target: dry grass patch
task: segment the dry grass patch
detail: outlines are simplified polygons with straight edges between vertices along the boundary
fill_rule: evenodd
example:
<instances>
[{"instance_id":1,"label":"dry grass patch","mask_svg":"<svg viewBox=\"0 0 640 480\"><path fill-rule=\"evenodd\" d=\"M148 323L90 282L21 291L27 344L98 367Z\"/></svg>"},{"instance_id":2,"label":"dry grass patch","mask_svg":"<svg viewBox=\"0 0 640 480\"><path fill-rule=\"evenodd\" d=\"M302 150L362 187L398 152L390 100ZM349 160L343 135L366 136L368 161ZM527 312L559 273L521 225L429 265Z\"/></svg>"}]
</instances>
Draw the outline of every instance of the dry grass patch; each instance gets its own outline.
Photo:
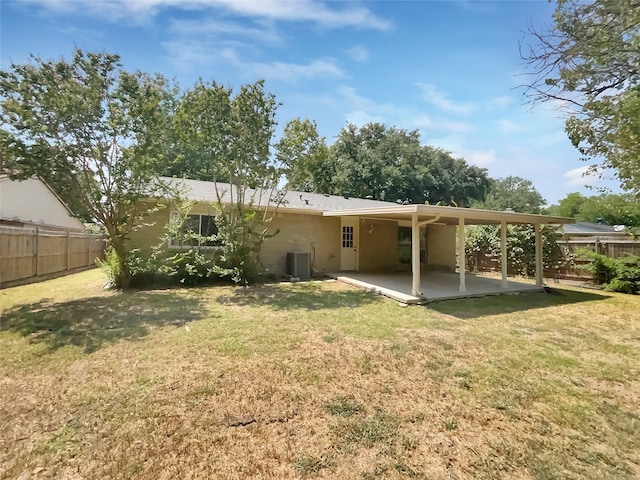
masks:
<instances>
[{"instance_id":1,"label":"dry grass patch","mask_svg":"<svg viewBox=\"0 0 640 480\"><path fill-rule=\"evenodd\" d=\"M396 303L332 281L239 288L226 287L158 290L121 293L102 290L101 272L91 271L46 282L2 291L2 322L0 326L0 477L63 478L341 478L367 479L388 478L527 478L637 478L640 474L640 381L640 366L639 297L564 289L556 295L532 294L446 302L428 307L399 308Z\"/></svg>"}]
</instances>

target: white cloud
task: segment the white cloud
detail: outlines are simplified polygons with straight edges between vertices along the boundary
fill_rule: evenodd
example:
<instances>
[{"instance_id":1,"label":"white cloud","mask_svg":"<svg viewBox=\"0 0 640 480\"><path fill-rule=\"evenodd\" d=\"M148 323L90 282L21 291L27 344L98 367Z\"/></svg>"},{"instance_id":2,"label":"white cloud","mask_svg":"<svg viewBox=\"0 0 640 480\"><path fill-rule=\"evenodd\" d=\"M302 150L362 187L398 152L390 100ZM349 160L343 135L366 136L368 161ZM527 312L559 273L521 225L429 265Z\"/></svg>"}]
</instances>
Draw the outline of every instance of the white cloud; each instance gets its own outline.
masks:
<instances>
[{"instance_id":1,"label":"white cloud","mask_svg":"<svg viewBox=\"0 0 640 480\"><path fill-rule=\"evenodd\" d=\"M369 52L366 47L361 45L357 45L347 50L347 54L351 57L351 59L357 62L364 62L368 61L369 57Z\"/></svg>"},{"instance_id":2,"label":"white cloud","mask_svg":"<svg viewBox=\"0 0 640 480\"><path fill-rule=\"evenodd\" d=\"M272 22L263 22L263 24L258 26L250 26L228 21L222 21L212 18L195 20L176 20L172 21L169 28L169 32L182 37L206 38L223 37L241 37L269 44L278 44L282 43L282 39L274 26Z\"/></svg>"},{"instance_id":3,"label":"white cloud","mask_svg":"<svg viewBox=\"0 0 640 480\"><path fill-rule=\"evenodd\" d=\"M593 172L591 166L582 166L568 171L563 174L566 186L592 186L600 182L601 179L599 175Z\"/></svg>"},{"instance_id":4,"label":"white cloud","mask_svg":"<svg viewBox=\"0 0 640 480\"><path fill-rule=\"evenodd\" d=\"M485 168L496 161L497 157L496 152L492 149L487 150L472 150L460 152L460 156L461 156L469 163L481 167Z\"/></svg>"},{"instance_id":5,"label":"white cloud","mask_svg":"<svg viewBox=\"0 0 640 480\"><path fill-rule=\"evenodd\" d=\"M306 64L302 64L279 62L266 63L254 62L248 62L243 65L248 69L252 71L258 76L270 80L279 80L291 82L295 82L301 79L334 78L346 77L345 72L339 67L335 59L330 58L314 60Z\"/></svg>"},{"instance_id":6,"label":"white cloud","mask_svg":"<svg viewBox=\"0 0 640 480\"><path fill-rule=\"evenodd\" d=\"M496 121L502 133L507 134L513 133L520 132L524 130L522 126L514 122L507 119L500 119Z\"/></svg>"},{"instance_id":7,"label":"white cloud","mask_svg":"<svg viewBox=\"0 0 640 480\"><path fill-rule=\"evenodd\" d=\"M246 59L240 52L239 44L228 43L220 48L209 48L207 44L195 41L180 40L163 43L172 61L177 68L186 71L223 63L226 67L230 66L244 73L252 78L258 77L270 81L282 81L294 83L302 79L335 78L343 78L347 76L338 64L337 60L332 58L314 59L307 63L268 62L258 62Z\"/></svg>"},{"instance_id":8,"label":"white cloud","mask_svg":"<svg viewBox=\"0 0 640 480\"><path fill-rule=\"evenodd\" d=\"M39 5L50 11L63 14L72 13L82 13L101 17L115 22L120 20L147 19L153 17L162 9L177 8L184 10L201 11L221 9L239 16L283 21L312 22L327 28L351 27L380 30L387 30L393 27L391 22L379 17L363 6L352 6L336 9L324 2L313 0L282 1L278 0L111 0L92 1L72 0L22 0L32 5Z\"/></svg>"},{"instance_id":9,"label":"white cloud","mask_svg":"<svg viewBox=\"0 0 640 480\"><path fill-rule=\"evenodd\" d=\"M513 98L509 96L500 96L496 97L493 97L488 100L485 107L491 110L499 109L503 109L510 105L513 101Z\"/></svg>"},{"instance_id":10,"label":"white cloud","mask_svg":"<svg viewBox=\"0 0 640 480\"><path fill-rule=\"evenodd\" d=\"M449 99L447 94L439 91L434 85L421 83L415 84L421 89L423 97L427 102L447 112L465 115L470 114L476 107L472 102L455 102Z\"/></svg>"},{"instance_id":11,"label":"white cloud","mask_svg":"<svg viewBox=\"0 0 640 480\"><path fill-rule=\"evenodd\" d=\"M338 92L351 111L345 116L346 120L357 125L361 125L371 122L379 122L388 125L411 130L417 129L424 133L430 131L443 131L465 133L473 129L472 125L440 118L433 118L412 106L404 106L391 103L379 103L358 94L354 88L342 85Z\"/></svg>"}]
</instances>

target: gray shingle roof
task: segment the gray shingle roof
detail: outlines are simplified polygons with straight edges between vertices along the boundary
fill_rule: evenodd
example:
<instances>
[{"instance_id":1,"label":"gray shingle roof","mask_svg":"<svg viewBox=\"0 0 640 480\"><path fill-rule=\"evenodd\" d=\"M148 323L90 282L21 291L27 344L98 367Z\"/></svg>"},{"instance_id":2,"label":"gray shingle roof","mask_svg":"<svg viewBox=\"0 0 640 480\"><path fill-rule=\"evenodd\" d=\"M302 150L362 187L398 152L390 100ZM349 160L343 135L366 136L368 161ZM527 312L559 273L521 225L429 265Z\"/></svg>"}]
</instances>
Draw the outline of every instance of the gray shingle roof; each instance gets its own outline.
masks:
<instances>
[{"instance_id":1,"label":"gray shingle roof","mask_svg":"<svg viewBox=\"0 0 640 480\"><path fill-rule=\"evenodd\" d=\"M565 234L589 234L593 235L602 234L624 234L624 232L617 230L612 226L607 225L590 223L582 222L577 222L574 224L567 224L563 226L563 230Z\"/></svg>"},{"instance_id":2,"label":"gray shingle roof","mask_svg":"<svg viewBox=\"0 0 640 480\"><path fill-rule=\"evenodd\" d=\"M311 193L290 190L286 192L283 203L278 207L283 210L308 210L312 212L319 212L331 210L340 210L364 208L370 208L396 205L398 203L350 197L346 198L342 196ZM163 177L161 180L173 185L182 185L187 199L200 202L217 203L216 184L223 203L232 203L232 191L235 196L235 192L230 184L220 182L216 183L204 181ZM247 189L245 196L245 203L253 198L254 203L266 204L269 196L277 193L276 191Z\"/></svg>"}]
</instances>

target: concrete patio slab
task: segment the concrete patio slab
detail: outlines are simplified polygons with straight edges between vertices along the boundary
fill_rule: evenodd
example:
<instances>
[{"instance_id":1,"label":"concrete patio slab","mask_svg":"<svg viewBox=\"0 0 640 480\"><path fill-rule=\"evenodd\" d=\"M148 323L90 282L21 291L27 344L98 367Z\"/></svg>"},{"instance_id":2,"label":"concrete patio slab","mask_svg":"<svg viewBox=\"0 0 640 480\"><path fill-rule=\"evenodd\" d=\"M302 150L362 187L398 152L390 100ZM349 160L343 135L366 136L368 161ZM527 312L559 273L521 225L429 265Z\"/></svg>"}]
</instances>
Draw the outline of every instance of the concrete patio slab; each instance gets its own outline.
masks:
<instances>
[{"instance_id":1,"label":"concrete patio slab","mask_svg":"<svg viewBox=\"0 0 640 480\"><path fill-rule=\"evenodd\" d=\"M421 274L421 284L422 296L411 295L412 277L410 272L371 273L351 272L328 273L327 276L343 282L358 286L406 304L423 304L434 301L446 300L459 298L476 297L491 295L512 294L523 292L542 291L543 289L535 285L509 280L506 289L502 288L500 279L481 277L469 274L466 275L466 293L459 292L459 274L451 273L428 271Z\"/></svg>"}]
</instances>

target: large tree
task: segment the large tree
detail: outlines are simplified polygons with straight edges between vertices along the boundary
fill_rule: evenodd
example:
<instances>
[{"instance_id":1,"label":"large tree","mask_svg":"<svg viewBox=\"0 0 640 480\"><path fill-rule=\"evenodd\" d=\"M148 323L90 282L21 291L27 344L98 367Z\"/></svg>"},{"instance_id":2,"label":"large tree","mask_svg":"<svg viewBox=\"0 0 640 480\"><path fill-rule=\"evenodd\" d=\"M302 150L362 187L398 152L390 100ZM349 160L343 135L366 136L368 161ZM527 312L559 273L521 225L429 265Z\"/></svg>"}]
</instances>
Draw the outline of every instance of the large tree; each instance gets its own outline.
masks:
<instances>
[{"instance_id":1,"label":"large tree","mask_svg":"<svg viewBox=\"0 0 640 480\"><path fill-rule=\"evenodd\" d=\"M514 212L539 214L546 201L540 194L530 180L515 176L509 176L501 179L492 180L489 191L484 201L475 203L473 207L501 211L511 208Z\"/></svg>"},{"instance_id":2,"label":"large tree","mask_svg":"<svg viewBox=\"0 0 640 480\"><path fill-rule=\"evenodd\" d=\"M636 0L559 0L553 17L554 25L550 31L531 31L534 43L524 55L534 78L525 91L533 102L553 102L564 107L567 112L566 131L574 146L578 148L585 160L596 160L601 168L613 169L623 188L638 193L640 189L640 2Z\"/></svg>"},{"instance_id":3,"label":"large tree","mask_svg":"<svg viewBox=\"0 0 640 480\"><path fill-rule=\"evenodd\" d=\"M630 194L604 194L586 197L576 192L568 194L565 198L561 199L558 205L552 205L549 209L549 213L556 214L562 216L574 218L579 221L595 223L603 223L609 225L625 225L629 227L635 227L640 226L640 201L634 196Z\"/></svg>"},{"instance_id":4,"label":"large tree","mask_svg":"<svg viewBox=\"0 0 640 480\"><path fill-rule=\"evenodd\" d=\"M485 169L468 165L463 159L455 159L449 152L421 144L419 131L408 131L373 122L360 127L350 124L344 127L331 147L328 164L322 166L321 174L331 173L331 183L325 186L325 193L341 194L346 193L361 197L371 196L381 200L417 203L443 203L449 205L469 206L470 201L483 199L490 182Z\"/></svg>"},{"instance_id":5,"label":"large tree","mask_svg":"<svg viewBox=\"0 0 640 480\"><path fill-rule=\"evenodd\" d=\"M260 267L259 255L262 242L270 236L268 225L274 210L270 207L277 206L281 199L278 190L283 174L283 168L272 154L271 147L276 122L275 115L278 105L273 94L266 92L263 81L243 85L236 94L232 89L213 82L209 83L198 81L194 87L183 94L176 117L175 131L178 144L185 145L185 154L172 167L179 176L215 180L214 187L218 198L216 222L218 230L218 240L221 244L218 261L214 267L215 273L230 277L238 283L249 283L255 279Z\"/></svg>"},{"instance_id":6,"label":"large tree","mask_svg":"<svg viewBox=\"0 0 640 480\"><path fill-rule=\"evenodd\" d=\"M98 53L86 53L76 49L71 61L47 61L33 56L29 64L12 64L8 70L0 72L0 103L2 123L1 147L4 168L16 179L38 174L49 182L61 195L104 227L116 259L116 286L127 287L131 278L127 260L126 238L133 227L139 224L152 207L142 200L158 193L161 186L157 179L165 161L166 141L173 106L174 90L162 76L122 70L118 55Z\"/></svg>"}]
</instances>

